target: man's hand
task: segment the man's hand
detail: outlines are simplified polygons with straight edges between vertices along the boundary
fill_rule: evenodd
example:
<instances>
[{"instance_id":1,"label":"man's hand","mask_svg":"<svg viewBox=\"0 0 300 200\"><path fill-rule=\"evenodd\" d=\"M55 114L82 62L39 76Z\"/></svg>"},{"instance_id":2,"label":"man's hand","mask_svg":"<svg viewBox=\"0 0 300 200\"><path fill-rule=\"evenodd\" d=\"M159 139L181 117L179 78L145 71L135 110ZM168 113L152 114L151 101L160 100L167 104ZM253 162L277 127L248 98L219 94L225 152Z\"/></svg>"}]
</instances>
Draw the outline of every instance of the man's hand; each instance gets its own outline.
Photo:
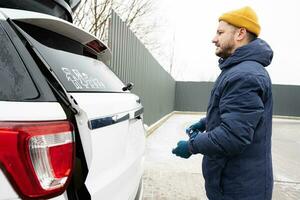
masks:
<instances>
[{"instance_id":1,"label":"man's hand","mask_svg":"<svg viewBox=\"0 0 300 200\"><path fill-rule=\"evenodd\" d=\"M171 153L175 154L175 155L186 159L190 157L193 154L189 151L188 142L186 141L180 141L177 143L177 147L171 151L173 152Z\"/></svg>"},{"instance_id":2,"label":"man's hand","mask_svg":"<svg viewBox=\"0 0 300 200\"><path fill-rule=\"evenodd\" d=\"M198 133L202 133L201 132L197 130L193 130L189 128L187 128L186 131L186 133L189 137L191 139L196 137Z\"/></svg>"},{"instance_id":3,"label":"man's hand","mask_svg":"<svg viewBox=\"0 0 300 200\"><path fill-rule=\"evenodd\" d=\"M207 119L203 118L201 120L196 123L192 125L188 128L187 127L186 132L190 138L192 138L196 136L199 132L204 132L206 129L206 120Z\"/></svg>"}]
</instances>

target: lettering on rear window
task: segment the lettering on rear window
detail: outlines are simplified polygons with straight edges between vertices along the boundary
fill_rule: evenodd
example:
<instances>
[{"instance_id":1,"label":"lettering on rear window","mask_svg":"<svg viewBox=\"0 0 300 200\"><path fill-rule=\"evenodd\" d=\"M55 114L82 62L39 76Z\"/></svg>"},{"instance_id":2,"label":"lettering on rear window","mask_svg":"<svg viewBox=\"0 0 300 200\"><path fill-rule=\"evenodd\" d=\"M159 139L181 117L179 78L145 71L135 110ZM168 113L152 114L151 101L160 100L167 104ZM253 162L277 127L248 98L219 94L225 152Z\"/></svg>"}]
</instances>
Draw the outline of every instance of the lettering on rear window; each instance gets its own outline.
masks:
<instances>
[{"instance_id":1,"label":"lettering on rear window","mask_svg":"<svg viewBox=\"0 0 300 200\"><path fill-rule=\"evenodd\" d=\"M98 89L104 90L106 88L103 82L96 78L94 78L85 73L80 72L78 69L75 69L63 67L61 69L64 73L67 80L68 81L72 83L76 89Z\"/></svg>"}]
</instances>

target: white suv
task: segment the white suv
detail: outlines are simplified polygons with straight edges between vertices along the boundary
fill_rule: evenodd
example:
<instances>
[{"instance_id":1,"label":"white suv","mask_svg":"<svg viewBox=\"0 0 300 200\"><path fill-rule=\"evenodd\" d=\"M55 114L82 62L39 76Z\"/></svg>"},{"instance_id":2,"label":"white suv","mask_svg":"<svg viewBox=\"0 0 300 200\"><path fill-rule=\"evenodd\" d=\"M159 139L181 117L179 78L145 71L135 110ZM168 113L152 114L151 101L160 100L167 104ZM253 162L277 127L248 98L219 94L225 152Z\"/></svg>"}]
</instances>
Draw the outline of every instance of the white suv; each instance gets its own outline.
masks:
<instances>
[{"instance_id":1,"label":"white suv","mask_svg":"<svg viewBox=\"0 0 300 200\"><path fill-rule=\"evenodd\" d=\"M106 46L93 36L64 20L46 14L14 9L0 8L0 107L0 200L9 199L56 199L131 200L141 198L144 151L145 147L145 132L143 124L143 108L138 97L128 91L130 84L127 88L106 65L110 53Z\"/></svg>"}]
</instances>

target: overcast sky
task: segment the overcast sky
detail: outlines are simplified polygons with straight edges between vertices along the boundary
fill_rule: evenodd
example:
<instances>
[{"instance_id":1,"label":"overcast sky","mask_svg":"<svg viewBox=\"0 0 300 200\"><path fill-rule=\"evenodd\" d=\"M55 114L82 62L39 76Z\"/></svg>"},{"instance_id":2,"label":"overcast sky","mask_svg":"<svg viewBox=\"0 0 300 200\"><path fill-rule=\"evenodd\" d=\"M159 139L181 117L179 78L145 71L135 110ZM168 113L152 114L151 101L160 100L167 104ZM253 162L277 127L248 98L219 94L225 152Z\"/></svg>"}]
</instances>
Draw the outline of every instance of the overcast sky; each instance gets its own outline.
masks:
<instances>
[{"instance_id":1,"label":"overcast sky","mask_svg":"<svg viewBox=\"0 0 300 200\"><path fill-rule=\"evenodd\" d=\"M286 0L282 1L270 0L210 0L205 1L195 0L157 0L159 2L159 15L167 19L167 27L159 37L165 37L169 44L174 47L174 53L172 75L176 80L185 81L214 81L220 72L217 65L218 57L215 56L215 46L211 42L218 25L218 18L222 13L248 5L252 7L256 12L259 18L261 29L260 37L269 43L274 52L274 56L272 64L267 68L274 84L283 84L300 85L300 57L299 53L300 41L300 1L296 0ZM166 46L166 50L170 52L170 47ZM164 67L169 69L169 66Z\"/></svg>"}]
</instances>

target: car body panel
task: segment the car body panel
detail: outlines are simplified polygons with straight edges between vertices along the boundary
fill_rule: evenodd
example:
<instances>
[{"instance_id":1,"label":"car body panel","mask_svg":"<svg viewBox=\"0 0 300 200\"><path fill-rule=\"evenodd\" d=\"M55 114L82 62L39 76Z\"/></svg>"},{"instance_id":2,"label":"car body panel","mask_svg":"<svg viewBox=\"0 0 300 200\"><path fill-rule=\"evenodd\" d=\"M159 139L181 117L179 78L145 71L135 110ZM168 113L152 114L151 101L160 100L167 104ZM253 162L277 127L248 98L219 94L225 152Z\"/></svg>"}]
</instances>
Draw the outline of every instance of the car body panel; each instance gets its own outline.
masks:
<instances>
[{"instance_id":1,"label":"car body panel","mask_svg":"<svg viewBox=\"0 0 300 200\"><path fill-rule=\"evenodd\" d=\"M131 195L136 193L143 171L143 165L145 145L145 139L143 123L142 119L134 115L135 112L143 108L137 103L138 97L130 93L125 93L121 94L115 93L72 93L71 95L75 98L80 108L87 113L76 116L81 139L86 157L89 170L85 183L90 193L92 199L104 199L109 196L111 200L118 199L129 199ZM118 114L125 115L130 114L127 119L114 124L93 129L89 128L89 121L95 119L106 118L110 116L115 116Z\"/></svg>"},{"instance_id":2,"label":"car body panel","mask_svg":"<svg viewBox=\"0 0 300 200\"><path fill-rule=\"evenodd\" d=\"M64 92L71 97L78 112L74 116L76 120L75 124L78 130L88 170L84 183L90 195L92 200L105 199L114 200L127 199L134 199L138 190L141 181L143 170L145 143L145 132L143 122L143 108L140 102L139 97L129 92L122 92L122 84L108 68L103 60L103 54L110 53L108 49L103 52L100 52L96 59L67 52L60 50L55 50L48 47L44 47L28 35L24 34L31 47L38 57L51 73L56 81L64 88ZM0 108L3 112L0 115L0 121L43 121L62 120L67 118L64 110L58 102L22 102L0 101ZM28 23L55 32L85 45L86 43L98 39L93 36L69 23L55 17L50 16L33 12L10 9L0 9L1 12L8 18ZM73 82L67 74L60 76L56 74L62 73L62 67L73 67L80 64L81 69L80 73L84 73L84 67L104 68L102 72L112 79L110 80L121 87L116 91L105 91L108 87L98 91L84 90L88 86L84 80L75 78L82 84L81 90L75 91L68 91L65 86L69 82ZM56 62L59 53L64 59L60 58L63 62ZM75 59L75 63L71 64L65 60ZM12 199L16 197L14 192L10 193ZM65 194L56 198L67 198ZM77 58L81 62L76 63ZM93 88L94 84L88 87ZM60 80L68 79L64 82ZM95 70L95 73L100 71Z\"/></svg>"},{"instance_id":3,"label":"car body panel","mask_svg":"<svg viewBox=\"0 0 300 200\"><path fill-rule=\"evenodd\" d=\"M57 120L61 120L66 119L66 116L62 108L59 103L55 102L24 102L4 101L0 101L0 109L2 114L0 116L0 121L42 121Z\"/></svg>"},{"instance_id":4,"label":"car body panel","mask_svg":"<svg viewBox=\"0 0 300 200\"><path fill-rule=\"evenodd\" d=\"M0 198L1 200L12 199L19 199L18 195L15 191L7 178L1 169L0 167L0 186L1 184L0 193ZM5 191L3 190L4 188L5 190Z\"/></svg>"}]
</instances>

